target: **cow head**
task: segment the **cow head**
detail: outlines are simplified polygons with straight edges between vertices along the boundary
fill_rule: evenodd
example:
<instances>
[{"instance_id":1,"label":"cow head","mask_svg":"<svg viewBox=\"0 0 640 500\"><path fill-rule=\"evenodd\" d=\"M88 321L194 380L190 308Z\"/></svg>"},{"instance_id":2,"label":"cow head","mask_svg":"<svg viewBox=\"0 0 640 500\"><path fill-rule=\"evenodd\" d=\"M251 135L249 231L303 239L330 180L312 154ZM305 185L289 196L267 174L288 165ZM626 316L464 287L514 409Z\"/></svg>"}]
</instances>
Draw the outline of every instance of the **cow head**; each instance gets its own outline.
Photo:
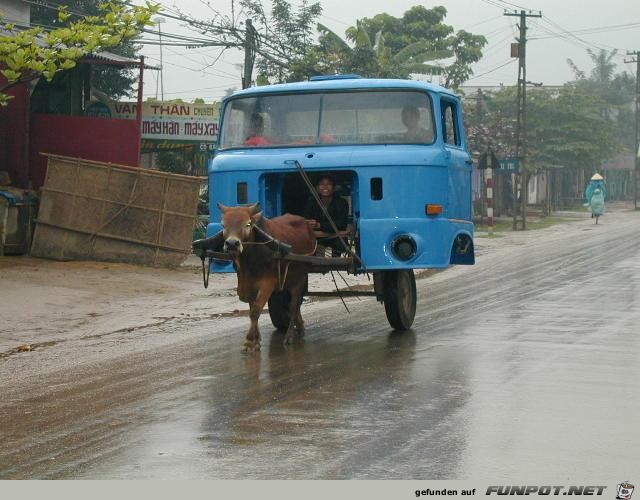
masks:
<instances>
[{"instance_id":1,"label":"cow head","mask_svg":"<svg viewBox=\"0 0 640 500\"><path fill-rule=\"evenodd\" d=\"M262 216L260 209L259 202L248 206L228 207L218 203L218 206L222 213L222 219L224 243L224 251L229 253L236 258L243 250L243 242L254 241L253 226L259 221Z\"/></svg>"}]
</instances>

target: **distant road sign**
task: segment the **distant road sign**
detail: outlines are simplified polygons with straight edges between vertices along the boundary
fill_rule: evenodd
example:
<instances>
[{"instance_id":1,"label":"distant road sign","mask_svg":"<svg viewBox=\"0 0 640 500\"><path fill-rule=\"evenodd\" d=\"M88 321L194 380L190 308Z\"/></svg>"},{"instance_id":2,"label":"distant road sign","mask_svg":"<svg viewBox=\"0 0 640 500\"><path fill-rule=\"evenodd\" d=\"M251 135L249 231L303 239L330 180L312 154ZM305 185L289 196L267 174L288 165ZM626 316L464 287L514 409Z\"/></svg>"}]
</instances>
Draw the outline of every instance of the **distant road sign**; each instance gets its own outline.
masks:
<instances>
[{"instance_id":1,"label":"distant road sign","mask_svg":"<svg viewBox=\"0 0 640 500\"><path fill-rule=\"evenodd\" d=\"M502 173L510 173L519 174L520 170L520 162L519 158L505 158L499 160L500 168L502 169Z\"/></svg>"}]
</instances>

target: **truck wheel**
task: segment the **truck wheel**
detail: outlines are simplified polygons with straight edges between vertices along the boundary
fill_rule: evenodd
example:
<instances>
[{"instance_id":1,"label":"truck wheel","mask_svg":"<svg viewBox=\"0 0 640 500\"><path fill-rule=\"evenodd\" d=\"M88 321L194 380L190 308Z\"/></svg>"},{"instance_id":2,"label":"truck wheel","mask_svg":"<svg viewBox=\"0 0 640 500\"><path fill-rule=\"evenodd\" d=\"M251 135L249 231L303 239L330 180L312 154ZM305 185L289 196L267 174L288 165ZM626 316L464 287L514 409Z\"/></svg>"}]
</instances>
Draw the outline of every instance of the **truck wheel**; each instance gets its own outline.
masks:
<instances>
[{"instance_id":1,"label":"truck wheel","mask_svg":"<svg viewBox=\"0 0 640 500\"><path fill-rule=\"evenodd\" d=\"M416 311L416 300L417 294L414 274L412 269L407 270L387 271L383 271L383 298L387 319L392 328L396 330L407 330L412 326Z\"/></svg>"},{"instance_id":2,"label":"truck wheel","mask_svg":"<svg viewBox=\"0 0 640 500\"><path fill-rule=\"evenodd\" d=\"M276 329L284 331L288 329L290 322L289 306L291 298L289 292L285 290L280 292L273 292L268 301L268 311L273 325Z\"/></svg>"}]
</instances>

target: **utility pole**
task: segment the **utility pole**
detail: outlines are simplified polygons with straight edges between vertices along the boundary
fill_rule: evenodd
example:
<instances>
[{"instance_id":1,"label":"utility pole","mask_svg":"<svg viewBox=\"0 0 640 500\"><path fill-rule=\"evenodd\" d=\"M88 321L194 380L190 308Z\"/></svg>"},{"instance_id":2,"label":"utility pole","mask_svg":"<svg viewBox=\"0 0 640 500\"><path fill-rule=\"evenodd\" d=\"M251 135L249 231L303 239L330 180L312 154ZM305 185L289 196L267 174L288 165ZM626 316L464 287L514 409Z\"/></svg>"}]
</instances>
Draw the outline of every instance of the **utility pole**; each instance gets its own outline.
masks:
<instances>
[{"instance_id":1,"label":"utility pole","mask_svg":"<svg viewBox=\"0 0 640 500\"><path fill-rule=\"evenodd\" d=\"M161 101L164 101L164 97L163 74L163 60L162 39L161 24L166 20L162 17L156 17L153 21L157 22L159 38L160 62L160 87L161 91L160 95L161 97ZM157 87L157 82L156 85L156 100L158 96Z\"/></svg>"},{"instance_id":2,"label":"utility pole","mask_svg":"<svg viewBox=\"0 0 640 500\"><path fill-rule=\"evenodd\" d=\"M242 88L244 89L251 86L254 61L255 61L255 30L250 19L246 19L245 24L244 55L244 61L242 81Z\"/></svg>"},{"instance_id":3,"label":"utility pole","mask_svg":"<svg viewBox=\"0 0 640 500\"><path fill-rule=\"evenodd\" d=\"M638 210L638 195L639 187L638 182L639 160L640 145L639 142L640 114L640 51L628 51L627 55L636 57L629 60L625 59L625 63L636 63L636 87L635 110L634 144L634 171L633 175L634 197L634 208Z\"/></svg>"},{"instance_id":4,"label":"utility pole","mask_svg":"<svg viewBox=\"0 0 640 500\"><path fill-rule=\"evenodd\" d=\"M493 151L489 150L487 153L486 185L487 209L487 217L488 235L493 237L494 225L493 201L494 199L493 169L498 167L498 165L494 165L493 159L495 158Z\"/></svg>"},{"instance_id":5,"label":"utility pole","mask_svg":"<svg viewBox=\"0 0 640 500\"><path fill-rule=\"evenodd\" d=\"M477 96L474 98L470 98L476 100L476 108L475 112L476 120L476 125L480 130L480 126L482 117L482 104L483 96L482 91L479 87L477 91ZM484 216L486 212L486 191L484 188L486 182L484 169L482 169L482 183L483 189L481 189L481 207L480 211L481 223L483 222ZM473 146L473 153L479 155L481 141L477 133Z\"/></svg>"},{"instance_id":6,"label":"utility pole","mask_svg":"<svg viewBox=\"0 0 640 500\"><path fill-rule=\"evenodd\" d=\"M526 35L527 29L526 22L528 17L536 17L541 18L543 13L539 12L534 14L530 11L521 10L512 12L505 12L504 16L516 17L520 17L518 43L512 45L511 53L512 57L518 57L519 61L518 75L517 102L516 155L520 162L521 205L522 215L522 230L526 230L526 209L528 201L528 174L526 170L526 155L527 151L526 130L526 87L527 83L526 74ZM513 230L517 230L517 189L514 185Z\"/></svg>"}]
</instances>

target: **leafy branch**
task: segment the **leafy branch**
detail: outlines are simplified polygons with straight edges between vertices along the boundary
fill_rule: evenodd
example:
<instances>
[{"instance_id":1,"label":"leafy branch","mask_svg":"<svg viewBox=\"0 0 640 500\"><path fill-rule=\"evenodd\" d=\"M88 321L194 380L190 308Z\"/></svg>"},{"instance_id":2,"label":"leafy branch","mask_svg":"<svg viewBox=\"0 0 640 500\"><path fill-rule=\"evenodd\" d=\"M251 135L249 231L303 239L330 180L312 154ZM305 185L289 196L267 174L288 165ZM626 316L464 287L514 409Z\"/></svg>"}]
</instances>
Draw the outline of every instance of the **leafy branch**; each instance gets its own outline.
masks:
<instances>
[{"instance_id":1,"label":"leafy branch","mask_svg":"<svg viewBox=\"0 0 640 500\"><path fill-rule=\"evenodd\" d=\"M151 17L161 10L159 6L148 2L143 6L126 6L118 2L105 2L99 6L100 15L83 17L76 21L69 22L70 14L64 6L59 9L58 20L66 25L47 31L40 26L21 31L11 24L4 25L11 34L0 36L0 73L7 82L0 84L0 106L6 105L11 97L5 93L12 87L44 76L50 82L58 72L74 68L79 60L86 55L117 46L126 40L134 38L147 26L153 25Z\"/></svg>"}]
</instances>

